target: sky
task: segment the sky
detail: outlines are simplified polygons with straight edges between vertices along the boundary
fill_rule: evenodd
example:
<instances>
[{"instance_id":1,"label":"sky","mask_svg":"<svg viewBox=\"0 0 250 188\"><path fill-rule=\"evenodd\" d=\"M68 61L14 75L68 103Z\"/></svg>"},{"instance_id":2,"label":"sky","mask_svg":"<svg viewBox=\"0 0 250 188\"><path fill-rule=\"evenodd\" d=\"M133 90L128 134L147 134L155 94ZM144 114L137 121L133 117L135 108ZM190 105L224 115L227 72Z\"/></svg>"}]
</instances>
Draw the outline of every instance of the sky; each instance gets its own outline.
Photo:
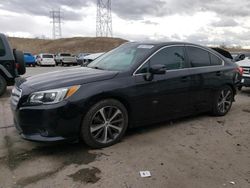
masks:
<instances>
[{"instance_id":1,"label":"sky","mask_svg":"<svg viewBox=\"0 0 250 188\"><path fill-rule=\"evenodd\" d=\"M153 0L112 0L112 7L113 36L126 39L132 41L184 41L206 45L218 45L250 47L250 0L244 0L237 1L233 0ZM84 36L95 37L96 33L96 0L0 0L0 32L4 33L10 36L23 37L41 37L52 38L52 26L49 12L60 8L63 13L62 34L64 38L69 37Z\"/></svg>"}]
</instances>

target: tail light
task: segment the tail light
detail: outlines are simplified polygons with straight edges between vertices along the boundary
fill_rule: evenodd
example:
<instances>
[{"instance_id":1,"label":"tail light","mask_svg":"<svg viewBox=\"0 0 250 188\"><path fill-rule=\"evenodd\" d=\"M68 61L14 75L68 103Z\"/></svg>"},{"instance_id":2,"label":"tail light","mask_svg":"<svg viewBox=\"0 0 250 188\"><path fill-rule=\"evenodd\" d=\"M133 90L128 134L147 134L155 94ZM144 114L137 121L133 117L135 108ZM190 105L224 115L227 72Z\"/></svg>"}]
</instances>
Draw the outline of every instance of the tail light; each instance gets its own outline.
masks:
<instances>
[{"instance_id":1,"label":"tail light","mask_svg":"<svg viewBox=\"0 0 250 188\"><path fill-rule=\"evenodd\" d=\"M242 67L238 67L237 70L238 73L242 76L244 71Z\"/></svg>"}]
</instances>

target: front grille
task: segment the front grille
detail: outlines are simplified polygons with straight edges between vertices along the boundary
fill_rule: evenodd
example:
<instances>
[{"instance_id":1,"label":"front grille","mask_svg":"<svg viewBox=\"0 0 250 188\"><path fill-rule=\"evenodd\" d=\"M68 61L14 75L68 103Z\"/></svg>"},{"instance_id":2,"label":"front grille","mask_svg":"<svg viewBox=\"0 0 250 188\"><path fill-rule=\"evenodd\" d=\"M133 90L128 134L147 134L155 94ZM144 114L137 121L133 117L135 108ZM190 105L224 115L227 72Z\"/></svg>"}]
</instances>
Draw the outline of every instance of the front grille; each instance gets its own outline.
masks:
<instances>
[{"instance_id":1,"label":"front grille","mask_svg":"<svg viewBox=\"0 0 250 188\"><path fill-rule=\"evenodd\" d=\"M248 75L250 75L250 67L242 67L243 69L243 74Z\"/></svg>"},{"instance_id":2,"label":"front grille","mask_svg":"<svg viewBox=\"0 0 250 188\"><path fill-rule=\"evenodd\" d=\"M11 100L12 105L17 106L22 94L22 90L16 87L14 87L12 91Z\"/></svg>"}]
</instances>

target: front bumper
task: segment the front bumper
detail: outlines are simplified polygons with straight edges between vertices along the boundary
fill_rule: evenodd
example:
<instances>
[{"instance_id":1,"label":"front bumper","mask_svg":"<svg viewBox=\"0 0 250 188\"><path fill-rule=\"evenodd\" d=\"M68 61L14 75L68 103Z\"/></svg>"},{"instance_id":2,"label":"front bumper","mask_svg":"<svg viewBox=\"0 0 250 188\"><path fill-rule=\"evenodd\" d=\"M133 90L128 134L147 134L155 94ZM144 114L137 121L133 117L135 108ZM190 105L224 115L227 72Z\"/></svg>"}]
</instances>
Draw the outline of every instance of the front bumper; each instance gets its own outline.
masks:
<instances>
[{"instance_id":1,"label":"front bumper","mask_svg":"<svg viewBox=\"0 0 250 188\"><path fill-rule=\"evenodd\" d=\"M55 62L43 61L39 64L44 65L56 65L56 63Z\"/></svg>"},{"instance_id":2,"label":"front bumper","mask_svg":"<svg viewBox=\"0 0 250 188\"><path fill-rule=\"evenodd\" d=\"M241 86L250 87L250 77L247 77L243 76L240 84Z\"/></svg>"},{"instance_id":3,"label":"front bumper","mask_svg":"<svg viewBox=\"0 0 250 188\"><path fill-rule=\"evenodd\" d=\"M60 103L52 105L31 106L25 107L21 107L16 109L12 105L12 110L14 118L14 123L19 133L24 139L32 141L43 142L53 142L67 140L78 140L79 136L79 132L81 123L81 115L80 111L77 106L70 104L66 101Z\"/></svg>"},{"instance_id":4,"label":"front bumper","mask_svg":"<svg viewBox=\"0 0 250 188\"><path fill-rule=\"evenodd\" d=\"M66 63L72 64L70 63L74 64L77 64L77 61L73 60L62 60L63 63L68 64Z\"/></svg>"}]
</instances>

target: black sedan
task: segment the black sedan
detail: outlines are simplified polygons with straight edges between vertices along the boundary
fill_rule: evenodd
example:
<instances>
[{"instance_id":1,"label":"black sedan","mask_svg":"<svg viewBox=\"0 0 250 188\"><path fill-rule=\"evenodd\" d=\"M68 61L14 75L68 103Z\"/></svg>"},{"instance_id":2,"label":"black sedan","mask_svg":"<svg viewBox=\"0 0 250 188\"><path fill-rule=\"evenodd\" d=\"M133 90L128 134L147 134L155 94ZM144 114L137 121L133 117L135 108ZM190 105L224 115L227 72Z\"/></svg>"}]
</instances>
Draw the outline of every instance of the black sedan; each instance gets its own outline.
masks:
<instances>
[{"instance_id":1,"label":"black sedan","mask_svg":"<svg viewBox=\"0 0 250 188\"><path fill-rule=\"evenodd\" d=\"M13 112L15 125L23 138L34 141L53 141L83 139L86 144L94 148L106 147L116 143L122 138L128 127L132 127L159 122L204 112L209 112L217 116L223 116L230 110L236 91L236 84L240 81L240 77L237 65L214 50L194 44L184 43L126 43L104 55L91 63L86 67L44 74L18 80L12 92L11 107Z\"/></svg>"}]
</instances>

